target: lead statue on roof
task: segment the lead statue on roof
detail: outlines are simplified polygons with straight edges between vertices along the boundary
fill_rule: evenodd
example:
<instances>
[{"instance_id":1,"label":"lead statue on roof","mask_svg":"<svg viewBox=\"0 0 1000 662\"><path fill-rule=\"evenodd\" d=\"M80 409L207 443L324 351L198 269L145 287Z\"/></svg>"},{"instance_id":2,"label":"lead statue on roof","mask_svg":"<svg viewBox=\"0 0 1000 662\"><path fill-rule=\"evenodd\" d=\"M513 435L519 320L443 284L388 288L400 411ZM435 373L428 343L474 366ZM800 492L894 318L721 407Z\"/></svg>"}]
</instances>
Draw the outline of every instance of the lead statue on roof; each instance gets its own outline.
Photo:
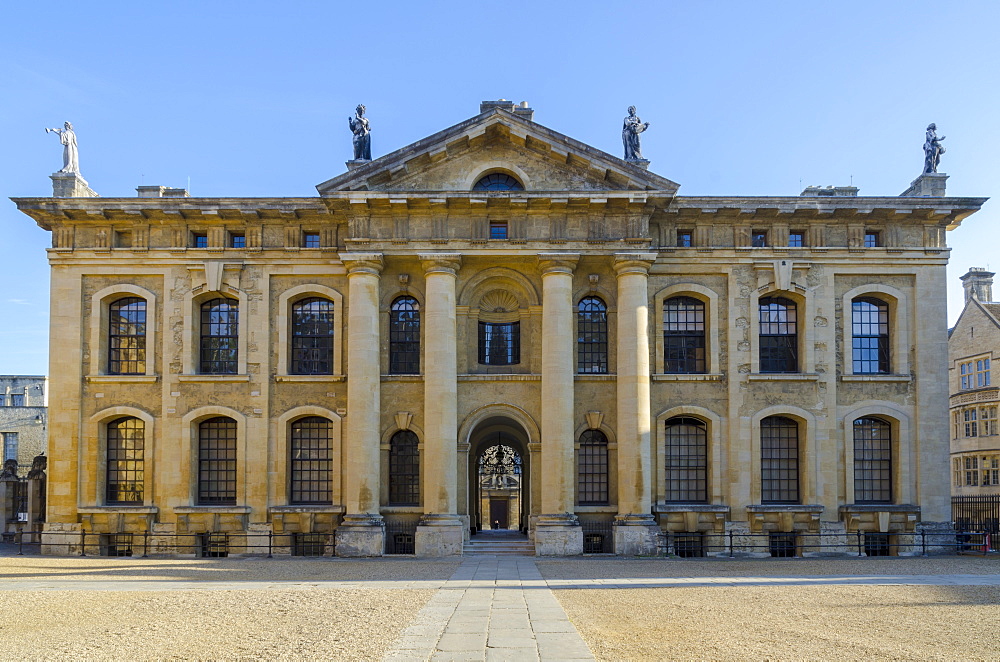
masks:
<instances>
[{"instance_id":1,"label":"lead statue on roof","mask_svg":"<svg viewBox=\"0 0 1000 662\"><path fill-rule=\"evenodd\" d=\"M938 138L936 134L936 124L932 123L927 128L925 142L923 148L925 152L925 160L924 173L937 173L937 169L940 161L941 156L947 149L940 143L946 138L943 136Z\"/></svg>"},{"instance_id":2,"label":"lead statue on roof","mask_svg":"<svg viewBox=\"0 0 1000 662\"><path fill-rule=\"evenodd\" d=\"M362 104L359 104L356 108L356 113L355 117L349 117L349 127L353 134L354 160L371 160L370 127L369 120L363 116L367 108Z\"/></svg>"},{"instance_id":3,"label":"lead statue on roof","mask_svg":"<svg viewBox=\"0 0 1000 662\"><path fill-rule=\"evenodd\" d=\"M636 114L636 109L633 105L628 107L628 115L624 120L622 134L625 155L624 160L640 161L644 159L641 154L639 134L646 130L651 125L647 122L644 124Z\"/></svg>"}]
</instances>

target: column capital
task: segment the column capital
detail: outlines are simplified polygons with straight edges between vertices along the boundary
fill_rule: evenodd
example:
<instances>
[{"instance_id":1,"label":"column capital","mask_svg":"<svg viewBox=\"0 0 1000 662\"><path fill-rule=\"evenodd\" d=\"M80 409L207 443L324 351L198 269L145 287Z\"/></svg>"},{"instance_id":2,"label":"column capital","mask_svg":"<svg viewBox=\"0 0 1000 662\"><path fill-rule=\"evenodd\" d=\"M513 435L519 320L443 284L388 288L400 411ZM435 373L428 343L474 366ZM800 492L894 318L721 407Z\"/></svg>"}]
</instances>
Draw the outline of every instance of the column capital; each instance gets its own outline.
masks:
<instances>
[{"instance_id":1,"label":"column capital","mask_svg":"<svg viewBox=\"0 0 1000 662\"><path fill-rule=\"evenodd\" d=\"M634 274L647 275L651 266L655 262L657 255L654 253L614 253L614 268L618 276L629 274Z\"/></svg>"},{"instance_id":2,"label":"column capital","mask_svg":"<svg viewBox=\"0 0 1000 662\"><path fill-rule=\"evenodd\" d=\"M580 258L580 254L576 253L540 253L538 256L539 263L542 269L543 276L554 273L572 274Z\"/></svg>"},{"instance_id":3,"label":"column capital","mask_svg":"<svg viewBox=\"0 0 1000 662\"><path fill-rule=\"evenodd\" d=\"M425 274L438 273L446 273L452 275L456 275L458 270L461 266L462 260L461 254L457 253L420 253L418 256L425 271Z\"/></svg>"},{"instance_id":4,"label":"column capital","mask_svg":"<svg viewBox=\"0 0 1000 662\"><path fill-rule=\"evenodd\" d=\"M381 253L340 253L339 258L345 265L349 274L362 273L366 273L379 276L384 267L384 261Z\"/></svg>"}]
</instances>

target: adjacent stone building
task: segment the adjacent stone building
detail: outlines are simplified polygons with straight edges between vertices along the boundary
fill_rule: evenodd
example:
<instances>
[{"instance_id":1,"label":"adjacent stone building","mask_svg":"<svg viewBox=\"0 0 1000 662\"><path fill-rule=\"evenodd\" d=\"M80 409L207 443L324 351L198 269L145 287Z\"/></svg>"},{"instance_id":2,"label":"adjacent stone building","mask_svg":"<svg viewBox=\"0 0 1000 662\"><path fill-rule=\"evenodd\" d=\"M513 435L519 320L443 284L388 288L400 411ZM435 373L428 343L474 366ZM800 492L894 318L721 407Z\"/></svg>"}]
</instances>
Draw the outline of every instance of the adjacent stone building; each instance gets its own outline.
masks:
<instances>
[{"instance_id":1,"label":"adjacent stone building","mask_svg":"<svg viewBox=\"0 0 1000 662\"><path fill-rule=\"evenodd\" d=\"M1000 385L995 384L991 374L991 367L1000 356L1000 303L992 302L992 281L995 274L984 269L972 267L962 278L965 290L965 306L955 325L949 332L949 381L950 389L952 494L956 496L1000 495L1000 430L998 426L998 408L1000 404Z\"/></svg>"},{"instance_id":2,"label":"adjacent stone building","mask_svg":"<svg viewBox=\"0 0 1000 662\"><path fill-rule=\"evenodd\" d=\"M16 460L21 467L29 467L34 457L46 453L47 411L47 379L43 376L0 375L0 440L2 444L3 461Z\"/></svg>"},{"instance_id":3,"label":"adjacent stone building","mask_svg":"<svg viewBox=\"0 0 1000 662\"><path fill-rule=\"evenodd\" d=\"M687 197L643 161L624 161L536 123L531 108L503 101L483 103L479 115L373 161L356 161L308 198L189 198L180 190L141 186L138 198L18 198L15 204L53 235L51 357L53 400L47 531L151 532L161 549L188 550L179 533L282 534L336 533L337 555L382 555L411 540L417 555L458 554L471 532L505 524L528 533L538 554L573 555L602 546L621 554L650 553L661 530L673 532L689 549L737 534L770 534L784 543L811 532L836 545L857 530L883 535L949 527L945 300L946 230L954 229L985 200L943 197L944 175L922 175L907 192L925 196L932 177L939 197L858 197L856 188L812 189L792 197Z\"/></svg>"}]
</instances>

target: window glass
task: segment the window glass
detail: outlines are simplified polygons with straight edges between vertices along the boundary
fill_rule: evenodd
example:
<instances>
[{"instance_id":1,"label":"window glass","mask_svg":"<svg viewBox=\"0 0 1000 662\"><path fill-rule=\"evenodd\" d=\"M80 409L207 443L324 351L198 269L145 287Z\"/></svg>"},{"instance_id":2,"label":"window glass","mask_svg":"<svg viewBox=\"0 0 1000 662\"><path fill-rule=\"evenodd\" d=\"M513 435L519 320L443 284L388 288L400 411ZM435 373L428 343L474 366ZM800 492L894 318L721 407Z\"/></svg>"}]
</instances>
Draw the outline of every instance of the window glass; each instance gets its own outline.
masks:
<instances>
[{"instance_id":1,"label":"window glass","mask_svg":"<svg viewBox=\"0 0 1000 662\"><path fill-rule=\"evenodd\" d=\"M144 374L146 370L146 300L136 297L126 297L110 303L108 314L108 374Z\"/></svg>"},{"instance_id":2,"label":"window glass","mask_svg":"<svg viewBox=\"0 0 1000 662\"><path fill-rule=\"evenodd\" d=\"M506 323L497 323L479 322L479 353L478 360L480 364L501 366L512 365L520 363L520 322Z\"/></svg>"},{"instance_id":3,"label":"window glass","mask_svg":"<svg viewBox=\"0 0 1000 662\"><path fill-rule=\"evenodd\" d=\"M607 307L599 297L586 297L578 303L577 320L578 356L578 372L586 374L603 374L608 372L608 332Z\"/></svg>"},{"instance_id":4,"label":"window glass","mask_svg":"<svg viewBox=\"0 0 1000 662\"><path fill-rule=\"evenodd\" d=\"M134 417L123 417L109 423L106 429L107 453L106 482L106 504L142 504L144 494L144 422Z\"/></svg>"},{"instance_id":5,"label":"window glass","mask_svg":"<svg viewBox=\"0 0 1000 662\"><path fill-rule=\"evenodd\" d=\"M490 226L489 228L490 234L489 239L508 239L508 227L506 222L490 222Z\"/></svg>"},{"instance_id":6,"label":"window glass","mask_svg":"<svg viewBox=\"0 0 1000 662\"><path fill-rule=\"evenodd\" d=\"M891 455L891 428L889 424L877 418L861 418L854 421L854 465L855 499L856 503L891 503L892 470Z\"/></svg>"},{"instance_id":7,"label":"window glass","mask_svg":"<svg viewBox=\"0 0 1000 662\"><path fill-rule=\"evenodd\" d=\"M693 234L691 230L677 230L677 236L676 247L693 247Z\"/></svg>"},{"instance_id":8,"label":"window glass","mask_svg":"<svg viewBox=\"0 0 1000 662\"><path fill-rule=\"evenodd\" d=\"M235 248L246 248L246 238L244 234L240 233L230 233L230 247Z\"/></svg>"},{"instance_id":9,"label":"window glass","mask_svg":"<svg viewBox=\"0 0 1000 662\"><path fill-rule=\"evenodd\" d=\"M307 417L293 422L290 429L290 504L332 504L332 425L328 419L321 417Z\"/></svg>"},{"instance_id":10,"label":"window glass","mask_svg":"<svg viewBox=\"0 0 1000 662\"><path fill-rule=\"evenodd\" d=\"M796 306L791 300L775 297L759 299L759 350L760 372L765 373L793 373L798 371L797 352L798 348Z\"/></svg>"},{"instance_id":11,"label":"window glass","mask_svg":"<svg viewBox=\"0 0 1000 662\"><path fill-rule=\"evenodd\" d=\"M413 296L402 296L393 301L390 313L390 363L389 370L390 374L419 374L420 368L420 311L419 304Z\"/></svg>"},{"instance_id":12,"label":"window glass","mask_svg":"<svg viewBox=\"0 0 1000 662\"><path fill-rule=\"evenodd\" d=\"M192 247L197 248L208 248L208 239L207 234L203 233L192 233Z\"/></svg>"},{"instance_id":13,"label":"window glass","mask_svg":"<svg viewBox=\"0 0 1000 662\"><path fill-rule=\"evenodd\" d=\"M515 178L505 173L490 173L483 177L473 186L473 190L480 191L505 191L524 190L523 185Z\"/></svg>"},{"instance_id":14,"label":"window glass","mask_svg":"<svg viewBox=\"0 0 1000 662\"><path fill-rule=\"evenodd\" d=\"M577 499L579 505L605 505L609 502L608 493L608 442L604 433L598 430L587 430L580 436L577 466Z\"/></svg>"},{"instance_id":15,"label":"window glass","mask_svg":"<svg viewBox=\"0 0 1000 662\"><path fill-rule=\"evenodd\" d=\"M669 418L665 423L666 489L666 502L708 502L707 486L708 480L707 427L701 420L688 417Z\"/></svg>"},{"instance_id":16,"label":"window glass","mask_svg":"<svg viewBox=\"0 0 1000 662\"><path fill-rule=\"evenodd\" d=\"M768 245L767 236L767 232L762 230L753 230L751 237L751 247L765 247Z\"/></svg>"},{"instance_id":17,"label":"window glass","mask_svg":"<svg viewBox=\"0 0 1000 662\"><path fill-rule=\"evenodd\" d=\"M315 297L301 300L292 304L291 317L291 332L290 373L307 375L332 374L333 368L334 314L334 304L327 299Z\"/></svg>"},{"instance_id":18,"label":"window glass","mask_svg":"<svg viewBox=\"0 0 1000 662\"><path fill-rule=\"evenodd\" d=\"M889 349L889 309L885 302L871 298L857 298L852 303L852 358L854 374L886 374L890 372Z\"/></svg>"},{"instance_id":19,"label":"window glass","mask_svg":"<svg viewBox=\"0 0 1000 662\"><path fill-rule=\"evenodd\" d=\"M789 239L788 246L794 248L800 248L805 246L805 233L802 231L791 231L789 234Z\"/></svg>"},{"instance_id":20,"label":"window glass","mask_svg":"<svg viewBox=\"0 0 1000 662\"><path fill-rule=\"evenodd\" d=\"M774 416L763 419L760 424L761 438L761 503L798 503L800 498L799 491L799 469L798 426L796 422L785 417Z\"/></svg>"},{"instance_id":21,"label":"window glass","mask_svg":"<svg viewBox=\"0 0 1000 662\"><path fill-rule=\"evenodd\" d=\"M419 479L419 466L418 437L411 431L399 431L394 434L390 441L389 474L389 501L391 505L408 506L420 506Z\"/></svg>"},{"instance_id":22,"label":"window glass","mask_svg":"<svg viewBox=\"0 0 1000 662\"><path fill-rule=\"evenodd\" d=\"M320 234L315 232L304 232L302 239L302 248L320 248Z\"/></svg>"},{"instance_id":23,"label":"window glass","mask_svg":"<svg viewBox=\"0 0 1000 662\"><path fill-rule=\"evenodd\" d=\"M238 325L239 307L236 299L216 298L201 305L200 373L205 374L236 374L238 370Z\"/></svg>"},{"instance_id":24,"label":"window glass","mask_svg":"<svg viewBox=\"0 0 1000 662\"><path fill-rule=\"evenodd\" d=\"M880 245L879 238L879 233L872 231L867 231L864 236L864 245L866 248L877 247Z\"/></svg>"},{"instance_id":25,"label":"window glass","mask_svg":"<svg viewBox=\"0 0 1000 662\"><path fill-rule=\"evenodd\" d=\"M202 422L198 427L198 503L204 505L235 505L237 492L236 421L226 417L215 417Z\"/></svg>"},{"instance_id":26,"label":"window glass","mask_svg":"<svg viewBox=\"0 0 1000 662\"><path fill-rule=\"evenodd\" d=\"M24 394L18 394L10 394L10 406L15 407L21 407L25 406L25 398Z\"/></svg>"},{"instance_id":27,"label":"window glass","mask_svg":"<svg viewBox=\"0 0 1000 662\"><path fill-rule=\"evenodd\" d=\"M2 434L3 438L3 457L4 461L18 459L18 447L19 441L17 432L6 432Z\"/></svg>"},{"instance_id":28,"label":"window glass","mask_svg":"<svg viewBox=\"0 0 1000 662\"><path fill-rule=\"evenodd\" d=\"M694 374L706 373L705 335L706 325L704 302L690 297L675 297L665 300L663 313L664 343L664 372L669 373Z\"/></svg>"}]
</instances>

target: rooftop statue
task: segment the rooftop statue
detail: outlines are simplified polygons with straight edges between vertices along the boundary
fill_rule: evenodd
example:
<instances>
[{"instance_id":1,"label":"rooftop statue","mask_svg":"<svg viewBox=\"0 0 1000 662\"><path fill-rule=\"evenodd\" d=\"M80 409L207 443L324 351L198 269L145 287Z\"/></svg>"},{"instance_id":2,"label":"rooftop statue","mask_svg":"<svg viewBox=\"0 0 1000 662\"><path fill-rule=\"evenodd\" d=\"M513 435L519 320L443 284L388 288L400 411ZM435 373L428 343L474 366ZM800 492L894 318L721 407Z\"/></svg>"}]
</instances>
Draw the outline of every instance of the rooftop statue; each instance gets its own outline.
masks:
<instances>
[{"instance_id":1,"label":"rooftop statue","mask_svg":"<svg viewBox=\"0 0 1000 662\"><path fill-rule=\"evenodd\" d=\"M61 144L64 146L63 155L63 168L58 172L65 173L79 173L79 166L77 144L76 136L71 123L66 121L63 129L53 128L45 128L46 133L54 132L59 136Z\"/></svg>"},{"instance_id":2,"label":"rooftop statue","mask_svg":"<svg viewBox=\"0 0 1000 662\"><path fill-rule=\"evenodd\" d=\"M927 128L925 142L923 147L925 155L924 173L937 173L941 156L947 149L940 143L946 138L943 136L938 138L936 134L936 124L932 123Z\"/></svg>"},{"instance_id":3,"label":"rooftop statue","mask_svg":"<svg viewBox=\"0 0 1000 662\"><path fill-rule=\"evenodd\" d=\"M356 113L355 117L349 117L349 126L353 134L354 160L371 160L370 127L369 120L363 116L367 108L362 104L359 104L356 108Z\"/></svg>"},{"instance_id":4,"label":"rooftop statue","mask_svg":"<svg viewBox=\"0 0 1000 662\"><path fill-rule=\"evenodd\" d=\"M647 122L643 124L640 119L636 114L636 109L633 105L628 107L628 115L624 120L622 135L624 146L624 160L644 160L641 154L639 134L646 130L651 125Z\"/></svg>"}]
</instances>

